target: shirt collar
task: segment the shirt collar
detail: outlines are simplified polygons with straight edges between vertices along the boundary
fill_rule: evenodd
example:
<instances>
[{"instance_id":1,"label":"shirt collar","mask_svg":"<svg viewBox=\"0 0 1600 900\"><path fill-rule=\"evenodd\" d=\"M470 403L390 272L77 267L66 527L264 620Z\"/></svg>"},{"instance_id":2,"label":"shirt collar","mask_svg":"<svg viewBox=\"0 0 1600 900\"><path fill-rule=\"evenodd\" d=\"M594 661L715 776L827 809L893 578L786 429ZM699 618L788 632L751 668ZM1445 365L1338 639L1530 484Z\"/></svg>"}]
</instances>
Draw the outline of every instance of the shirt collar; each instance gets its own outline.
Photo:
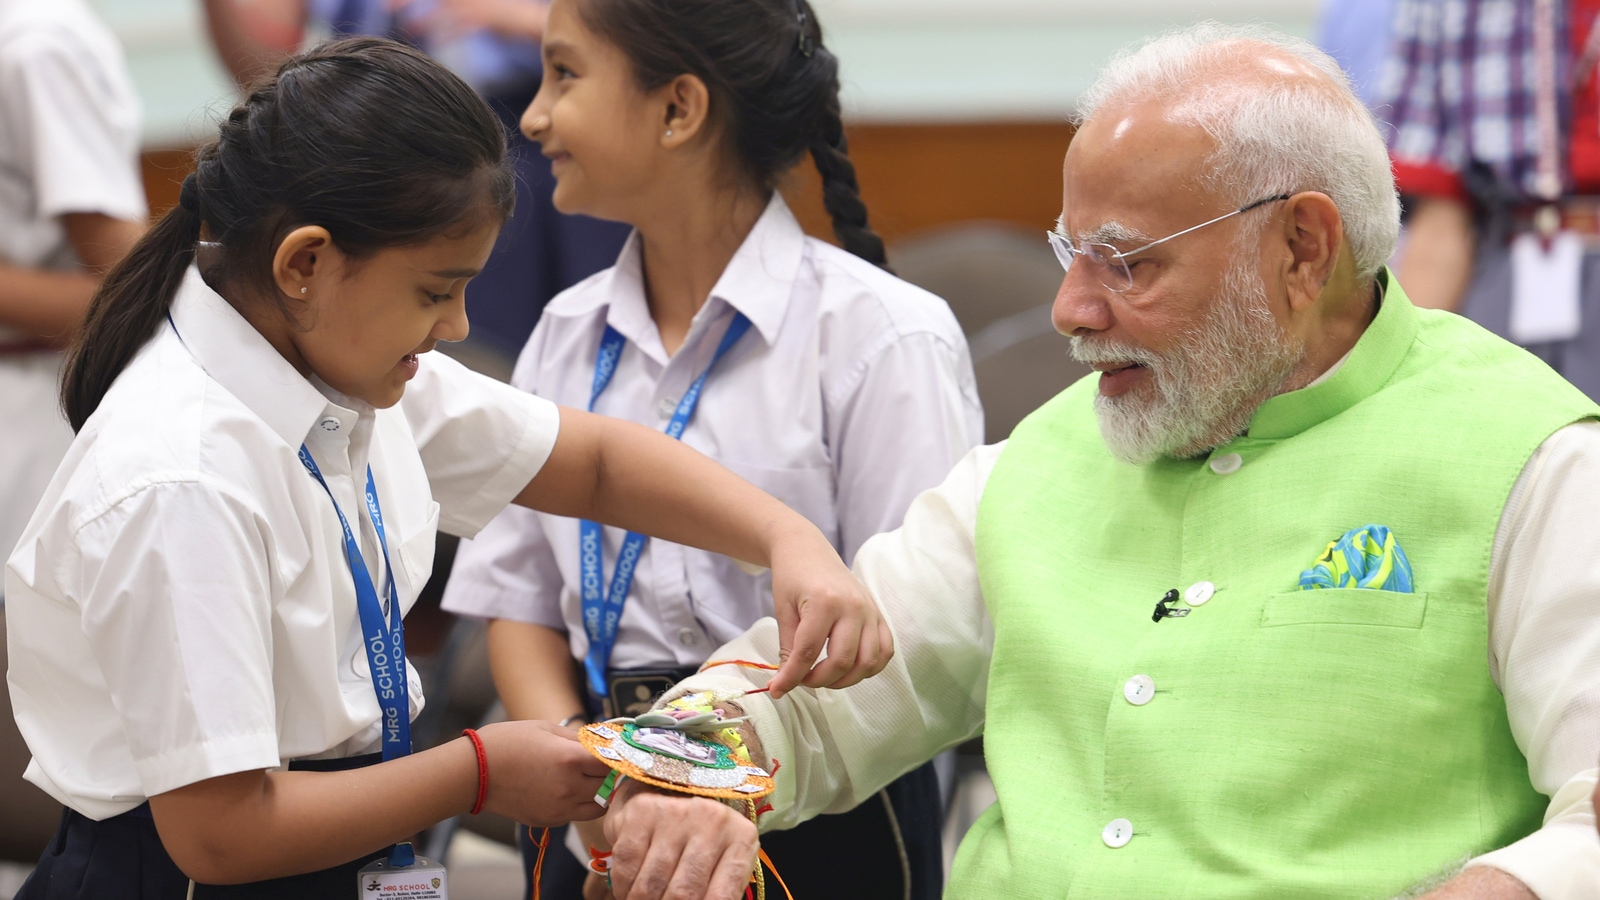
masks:
<instances>
[{"instance_id":1,"label":"shirt collar","mask_svg":"<svg viewBox=\"0 0 1600 900\"><path fill-rule=\"evenodd\" d=\"M314 425L330 407L330 401L309 380L298 372L232 305L206 284L196 267L189 268L171 306L170 316L178 337L207 374L254 413L292 448L301 445Z\"/></svg>"},{"instance_id":2,"label":"shirt collar","mask_svg":"<svg viewBox=\"0 0 1600 900\"><path fill-rule=\"evenodd\" d=\"M780 194L774 193L768 205L715 284L707 303L696 316L696 321L720 315L719 301L746 316L769 347L776 339L804 258L805 234ZM636 231L627 239L614 267L597 278L592 290L553 302L546 314L581 316L606 307L606 322L632 344L665 360L656 325L650 316L643 279L641 239Z\"/></svg>"},{"instance_id":3,"label":"shirt collar","mask_svg":"<svg viewBox=\"0 0 1600 900\"><path fill-rule=\"evenodd\" d=\"M1304 388L1270 398L1255 413L1248 431L1250 437L1270 440L1292 437L1345 411L1383 387L1395 372L1410 349L1419 329L1419 314L1390 272L1386 268L1378 277L1381 293L1377 315L1342 362L1331 375Z\"/></svg>"}]
</instances>

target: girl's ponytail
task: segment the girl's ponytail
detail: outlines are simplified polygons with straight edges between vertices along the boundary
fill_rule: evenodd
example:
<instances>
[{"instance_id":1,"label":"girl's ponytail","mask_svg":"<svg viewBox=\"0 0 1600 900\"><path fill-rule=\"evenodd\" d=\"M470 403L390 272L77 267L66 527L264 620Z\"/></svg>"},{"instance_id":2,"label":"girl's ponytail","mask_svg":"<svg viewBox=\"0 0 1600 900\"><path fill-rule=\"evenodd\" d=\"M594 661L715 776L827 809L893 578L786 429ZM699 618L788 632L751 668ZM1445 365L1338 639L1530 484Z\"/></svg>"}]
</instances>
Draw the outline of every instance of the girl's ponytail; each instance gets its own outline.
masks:
<instances>
[{"instance_id":1,"label":"girl's ponytail","mask_svg":"<svg viewBox=\"0 0 1600 900\"><path fill-rule=\"evenodd\" d=\"M83 325L68 354L61 389L61 404L71 426L76 433L95 410L115 379L165 321L174 296L196 252L202 220L192 202L193 178L185 182L184 202L163 216L108 273L92 300Z\"/></svg>"},{"instance_id":2,"label":"girl's ponytail","mask_svg":"<svg viewBox=\"0 0 1600 900\"><path fill-rule=\"evenodd\" d=\"M214 249L205 260L205 280L224 291L230 303L275 304L288 315L270 267L279 242L295 227L312 224L326 227L345 256L358 261L386 248L418 245L466 226L500 222L512 212L515 179L506 161L506 135L491 109L460 79L416 49L385 39L359 38L325 43L286 60L220 123L218 138L198 151L195 172L185 180L179 205L162 218L109 274L92 301L83 327L68 357L61 395L66 418L77 431L93 413L116 378L162 325L203 233Z\"/></svg>"},{"instance_id":3,"label":"girl's ponytail","mask_svg":"<svg viewBox=\"0 0 1600 900\"><path fill-rule=\"evenodd\" d=\"M580 0L578 11L586 26L622 51L632 65L635 80L644 91L653 91L685 73L699 77L711 92L716 122L725 129L730 158L756 183L769 190L809 151L822 177L825 205L840 243L849 253L886 268L883 240L869 228L866 207L859 193L855 168L848 155L839 102L838 60L823 44L821 28L808 0L747 0L733 5L724 0Z\"/></svg>"}]
</instances>

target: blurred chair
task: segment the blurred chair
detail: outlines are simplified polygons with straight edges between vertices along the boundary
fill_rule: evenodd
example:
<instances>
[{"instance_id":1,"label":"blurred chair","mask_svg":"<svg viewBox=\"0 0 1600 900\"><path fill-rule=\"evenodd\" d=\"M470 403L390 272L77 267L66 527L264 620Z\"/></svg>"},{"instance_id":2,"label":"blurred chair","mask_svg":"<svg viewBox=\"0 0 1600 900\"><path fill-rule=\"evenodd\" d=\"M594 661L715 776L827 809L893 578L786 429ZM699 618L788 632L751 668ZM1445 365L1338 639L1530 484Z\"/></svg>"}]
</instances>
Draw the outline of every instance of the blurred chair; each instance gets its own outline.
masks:
<instances>
[{"instance_id":1,"label":"blurred chair","mask_svg":"<svg viewBox=\"0 0 1600 900\"><path fill-rule=\"evenodd\" d=\"M1062 279L1061 267L1044 239L1043 229L1031 230L1012 225L985 222L953 225L923 232L895 243L890 252L890 263L899 276L946 299L969 341L980 396L985 410L987 444L1006 438L1021 419L1090 370L1069 358L1066 339L1053 331L1049 310Z\"/></svg>"},{"instance_id":2,"label":"blurred chair","mask_svg":"<svg viewBox=\"0 0 1600 900\"><path fill-rule=\"evenodd\" d=\"M22 775L31 757L16 726L8 690L0 689L0 861L20 863L32 868L54 835L62 810L60 803L23 779ZM0 672L4 672L8 664L5 637L5 608L0 605Z\"/></svg>"}]
</instances>

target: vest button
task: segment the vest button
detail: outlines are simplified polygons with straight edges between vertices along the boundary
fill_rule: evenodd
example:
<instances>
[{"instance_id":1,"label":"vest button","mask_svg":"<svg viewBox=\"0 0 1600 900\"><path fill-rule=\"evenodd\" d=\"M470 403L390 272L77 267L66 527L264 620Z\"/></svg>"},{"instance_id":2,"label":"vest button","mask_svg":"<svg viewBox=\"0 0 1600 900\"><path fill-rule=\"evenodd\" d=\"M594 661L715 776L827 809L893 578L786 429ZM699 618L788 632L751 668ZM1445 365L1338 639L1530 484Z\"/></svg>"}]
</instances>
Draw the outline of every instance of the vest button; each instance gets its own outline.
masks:
<instances>
[{"instance_id":1,"label":"vest button","mask_svg":"<svg viewBox=\"0 0 1600 900\"><path fill-rule=\"evenodd\" d=\"M1184 597L1187 604L1194 607L1202 606L1211 599L1215 592L1215 587L1210 581L1201 581L1190 586L1186 591Z\"/></svg>"},{"instance_id":2,"label":"vest button","mask_svg":"<svg viewBox=\"0 0 1600 900\"><path fill-rule=\"evenodd\" d=\"M1116 818L1106 825L1102 832L1102 839L1107 846L1114 849L1123 847L1130 842L1133 833L1131 822L1124 818Z\"/></svg>"},{"instance_id":3,"label":"vest button","mask_svg":"<svg viewBox=\"0 0 1600 900\"><path fill-rule=\"evenodd\" d=\"M1220 475L1227 475L1238 471L1242 467L1243 459L1238 453L1229 453L1210 459L1209 466L1213 472Z\"/></svg>"},{"instance_id":4,"label":"vest button","mask_svg":"<svg viewBox=\"0 0 1600 900\"><path fill-rule=\"evenodd\" d=\"M1124 696L1129 703L1136 706L1142 706L1147 704L1153 699L1154 689L1154 682L1148 675L1140 674L1134 676L1126 681L1123 688Z\"/></svg>"}]
</instances>

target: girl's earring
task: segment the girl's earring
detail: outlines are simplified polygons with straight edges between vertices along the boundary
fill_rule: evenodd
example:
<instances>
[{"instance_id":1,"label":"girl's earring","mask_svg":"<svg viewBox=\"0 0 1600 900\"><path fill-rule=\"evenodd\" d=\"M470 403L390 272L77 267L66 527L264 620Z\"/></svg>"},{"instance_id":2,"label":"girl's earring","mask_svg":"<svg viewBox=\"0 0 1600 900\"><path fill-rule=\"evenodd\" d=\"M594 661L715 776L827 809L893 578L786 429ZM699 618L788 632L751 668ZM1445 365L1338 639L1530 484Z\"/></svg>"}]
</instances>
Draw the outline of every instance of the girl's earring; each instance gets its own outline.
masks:
<instances>
[{"instance_id":1,"label":"girl's earring","mask_svg":"<svg viewBox=\"0 0 1600 900\"><path fill-rule=\"evenodd\" d=\"M302 286L300 289L300 294L304 295L308 293L308 287Z\"/></svg>"},{"instance_id":2,"label":"girl's earring","mask_svg":"<svg viewBox=\"0 0 1600 900\"><path fill-rule=\"evenodd\" d=\"M673 136L675 132L671 129L668 129L664 135L669 138Z\"/></svg>"}]
</instances>

